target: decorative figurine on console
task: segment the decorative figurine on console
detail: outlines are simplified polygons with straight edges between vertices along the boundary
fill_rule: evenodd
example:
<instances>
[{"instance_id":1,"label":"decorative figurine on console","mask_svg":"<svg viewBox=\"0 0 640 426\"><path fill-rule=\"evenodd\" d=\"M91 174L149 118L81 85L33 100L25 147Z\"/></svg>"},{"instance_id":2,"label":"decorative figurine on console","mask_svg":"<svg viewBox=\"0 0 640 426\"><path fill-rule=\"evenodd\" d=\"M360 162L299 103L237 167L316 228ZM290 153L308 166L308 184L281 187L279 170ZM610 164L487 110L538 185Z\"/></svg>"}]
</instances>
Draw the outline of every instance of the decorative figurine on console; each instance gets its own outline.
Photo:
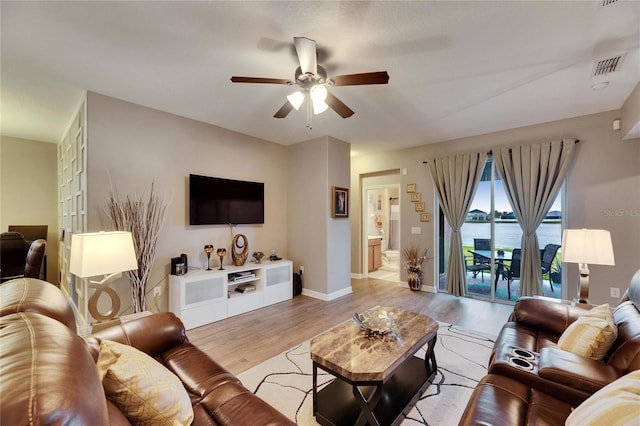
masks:
<instances>
[{"instance_id":1,"label":"decorative figurine on console","mask_svg":"<svg viewBox=\"0 0 640 426\"><path fill-rule=\"evenodd\" d=\"M261 251L256 251L258 252L254 252L252 256L254 257L256 265L261 263L261 259L264 257L264 253Z\"/></svg>"},{"instance_id":2,"label":"decorative figurine on console","mask_svg":"<svg viewBox=\"0 0 640 426\"><path fill-rule=\"evenodd\" d=\"M240 266L244 265L248 256L248 241L245 235L241 234L238 234L234 236L232 243L232 252L231 252L233 264L236 266Z\"/></svg>"},{"instance_id":3,"label":"decorative figurine on console","mask_svg":"<svg viewBox=\"0 0 640 426\"><path fill-rule=\"evenodd\" d=\"M280 260L282 259L277 255L277 251L276 249L272 249L271 254L269 257L270 262L271 261L275 261Z\"/></svg>"}]
</instances>

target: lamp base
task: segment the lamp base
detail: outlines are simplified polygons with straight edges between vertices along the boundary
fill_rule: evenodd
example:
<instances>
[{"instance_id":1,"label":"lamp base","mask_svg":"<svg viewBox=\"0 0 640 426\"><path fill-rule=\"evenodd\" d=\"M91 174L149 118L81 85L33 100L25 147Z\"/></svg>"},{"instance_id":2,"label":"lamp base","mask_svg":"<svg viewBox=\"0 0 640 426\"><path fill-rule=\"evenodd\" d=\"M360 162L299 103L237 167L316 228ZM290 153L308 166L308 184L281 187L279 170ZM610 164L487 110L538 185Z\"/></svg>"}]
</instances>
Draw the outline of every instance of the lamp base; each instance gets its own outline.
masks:
<instances>
[{"instance_id":1,"label":"lamp base","mask_svg":"<svg viewBox=\"0 0 640 426\"><path fill-rule=\"evenodd\" d=\"M578 297L577 298L579 303L588 303L589 283L589 270L586 264L580 264L579 272L580 270L580 276L578 284L577 293Z\"/></svg>"},{"instance_id":2,"label":"lamp base","mask_svg":"<svg viewBox=\"0 0 640 426\"><path fill-rule=\"evenodd\" d=\"M591 304L587 302L587 303L579 301L578 299L573 299L571 306L572 306L588 310L592 309L595 306Z\"/></svg>"},{"instance_id":3,"label":"lamp base","mask_svg":"<svg viewBox=\"0 0 640 426\"><path fill-rule=\"evenodd\" d=\"M120 310L120 299L116 291L109 286L109 282L122 276L122 273L115 273L106 276L102 281L90 281L90 287L95 289L88 302L88 309L91 316L98 321L102 322L111 320L119 314ZM103 292L108 296L110 303L110 307L108 311L102 313L98 308L98 301Z\"/></svg>"}]
</instances>

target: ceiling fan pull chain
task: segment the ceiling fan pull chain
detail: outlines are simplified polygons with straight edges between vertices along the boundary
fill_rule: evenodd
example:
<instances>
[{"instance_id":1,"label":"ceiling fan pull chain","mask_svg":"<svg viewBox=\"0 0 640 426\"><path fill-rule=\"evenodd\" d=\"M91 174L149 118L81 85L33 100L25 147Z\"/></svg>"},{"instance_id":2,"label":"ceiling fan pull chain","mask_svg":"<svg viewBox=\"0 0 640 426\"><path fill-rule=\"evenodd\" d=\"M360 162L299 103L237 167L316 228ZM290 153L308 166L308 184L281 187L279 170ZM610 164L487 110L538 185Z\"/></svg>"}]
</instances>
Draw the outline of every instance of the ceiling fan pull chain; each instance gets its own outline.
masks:
<instances>
[{"instance_id":1,"label":"ceiling fan pull chain","mask_svg":"<svg viewBox=\"0 0 640 426\"><path fill-rule=\"evenodd\" d=\"M310 130L312 130L312 104L310 99L308 99L307 102L307 122L306 127Z\"/></svg>"}]
</instances>

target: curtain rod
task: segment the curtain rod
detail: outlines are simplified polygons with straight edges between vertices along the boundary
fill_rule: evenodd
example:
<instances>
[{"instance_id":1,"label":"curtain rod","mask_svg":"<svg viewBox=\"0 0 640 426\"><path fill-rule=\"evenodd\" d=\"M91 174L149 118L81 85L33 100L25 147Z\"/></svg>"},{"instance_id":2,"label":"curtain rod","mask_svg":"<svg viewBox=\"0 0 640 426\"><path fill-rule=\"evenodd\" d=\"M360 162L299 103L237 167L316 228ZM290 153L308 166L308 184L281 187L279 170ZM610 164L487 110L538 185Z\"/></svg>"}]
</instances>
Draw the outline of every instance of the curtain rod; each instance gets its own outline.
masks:
<instances>
[{"instance_id":1,"label":"curtain rod","mask_svg":"<svg viewBox=\"0 0 640 426\"><path fill-rule=\"evenodd\" d=\"M580 140L578 139L576 139L574 143L576 144L580 143ZM487 155L492 155L492 150L489 150L487 153ZM423 164L428 164L428 161L423 161Z\"/></svg>"}]
</instances>

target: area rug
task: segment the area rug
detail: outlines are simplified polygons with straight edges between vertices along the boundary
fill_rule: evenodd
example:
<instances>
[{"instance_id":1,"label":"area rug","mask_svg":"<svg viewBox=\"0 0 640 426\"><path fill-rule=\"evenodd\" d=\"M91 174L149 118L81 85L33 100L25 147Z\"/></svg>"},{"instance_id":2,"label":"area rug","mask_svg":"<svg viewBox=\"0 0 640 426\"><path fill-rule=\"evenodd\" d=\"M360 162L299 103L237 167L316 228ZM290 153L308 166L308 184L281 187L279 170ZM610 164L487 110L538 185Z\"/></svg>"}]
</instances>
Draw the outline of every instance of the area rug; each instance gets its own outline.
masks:
<instances>
[{"instance_id":1,"label":"area rug","mask_svg":"<svg viewBox=\"0 0 640 426\"><path fill-rule=\"evenodd\" d=\"M487 373L487 363L496 336L490 336L440 322L435 352L438 365L438 372L433 382L401 424L406 426L417 425L444 426L457 425L476 383ZM238 375L245 386L301 426L317 425L312 413L312 364L309 352L309 340ZM334 377L319 370L318 382L321 388L335 378ZM416 355L424 359L425 350L421 350Z\"/></svg>"}]
</instances>

